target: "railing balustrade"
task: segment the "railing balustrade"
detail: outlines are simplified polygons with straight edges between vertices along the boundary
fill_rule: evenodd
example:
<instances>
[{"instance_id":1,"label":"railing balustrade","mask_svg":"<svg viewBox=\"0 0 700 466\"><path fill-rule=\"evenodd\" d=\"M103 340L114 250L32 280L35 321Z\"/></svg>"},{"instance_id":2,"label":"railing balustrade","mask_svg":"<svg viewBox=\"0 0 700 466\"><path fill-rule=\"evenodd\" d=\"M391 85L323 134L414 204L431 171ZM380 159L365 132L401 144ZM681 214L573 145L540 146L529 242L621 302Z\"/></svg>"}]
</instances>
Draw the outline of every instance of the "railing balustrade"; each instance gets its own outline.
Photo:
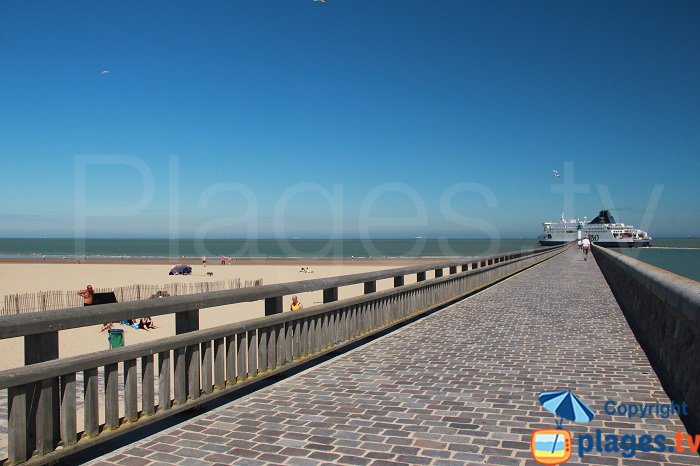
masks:
<instances>
[{"instance_id":1,"label":"railing balustrade","mask_svg":"<svg viewBox=\"0 0 700 466\"><path fill-rule=\"evenodd\" d=\"M8 391L8 458L5 464L45 464L152 423L301 364L467 295L545 260L563 251L562 246L502 254L474 261L466 260L401 268L353 275L127 303L121 303L0 318L0 339L24 336L27 366L0 372L0 388ZM176 317L176 335L140 344L73 357L58 359L58 331L148 315L155 316L175 313ZM199 309L242 302L264 302L265 317L208 329L199 330ZM299 311L281 313L283 296L322 289L324 303ZM364 295L338 301L338 287L364 283ZM392 278L394 287L377 292L376 281ZM417 282L404 285L404 276L417 274ZM82 400L82 432L79 427L78 397ZM435 278L426 277L426 271L433 271Z\"/></svg>"}]
</instances>

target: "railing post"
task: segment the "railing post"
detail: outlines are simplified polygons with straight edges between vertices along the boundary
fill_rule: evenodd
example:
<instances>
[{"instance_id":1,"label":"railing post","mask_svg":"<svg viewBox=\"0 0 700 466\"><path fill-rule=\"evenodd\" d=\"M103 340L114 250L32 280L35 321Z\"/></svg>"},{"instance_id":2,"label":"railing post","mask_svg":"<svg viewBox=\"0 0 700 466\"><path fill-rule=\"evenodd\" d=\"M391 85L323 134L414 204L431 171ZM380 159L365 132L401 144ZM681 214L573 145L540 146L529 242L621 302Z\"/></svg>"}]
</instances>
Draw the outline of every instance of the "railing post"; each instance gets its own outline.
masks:
<instances>
[{"instance_id":1,"label":"railing post","mask_svg":"<svg viewBox=\"0 0 700 466\"><path fill-rule=\"evenodd\" d=\"M8 459L13 464L26 462L31 453L28 443L27 416L27 398L26 394L29 386L8 387Z\"/></svg>"},{"instance_id":2,"label":"railing post","mask_svg":"<svg viewBox=\"0 0 700 466\"><path fill-rule=\"evenodd\" d=\"M61 439L65 447L75 444L77 440L76 397L77 389L75 372L61 377Z\"/></svg>"},{"instance_id":3,"label":"railing post","mask_svg":"<svg viewBox=\"0 0 700 466\"><path fill-rule=\"evenodd\" d=\"M283 312L283 306L282 297L281 296L277 297L265 298L265 316L275 315Z\"/></svg>"},{"instance_id":4,"label":"railing post","mask_svg":"<svg viewBox=\"0 0 700 466\"><path fill-rule=\"evenodd\" d=\"M226 347L235 354L235 342L228 342L223 338L219 338L214 341L214 358L213 362L214 366L214 377L213 381L215 389L221 389L225 387L226 383L227 365L227 361L225 356L226 352ZM235 366L235 359L231 356L230 361L232 365L228 373L235 379L234 364ZM229 340L236 340L234 338L229 337Z\"/></svg>"},{"instance_id":5,"label":"railing post","mask_svg":"<svg viewBox=\"0 0 700 466\"><path fill-rule=\"evenodd\" d=\"M97 368L84 370L83 375L84 381L83 388L84 410L84 436L88 438L95 437L99 434L99 397L98 374Z\"/></svg>"},{"instance_id":6,"label":"railing post","mask_svg":"<svg viewBox=\"0 0 700 466\"><path fill-rule=\"evenodd\" d=\"M247 339L248 348L246 353L248 358L247 365L247 377L253 377L258 374L257 355L257 334L256 330L248 330L246 341Z\"/></svg>"},{"instance_id":7,"label":"railing post","mask_svg":"<svg viewBox=\"0 0 700 466\"><path fill-rule=\"evenodd\" d=\"M323 303L326 303L333 302L338 300L338 290L337 286L332 288L324 289L323 292Z\"/></svg>"},{"instance_id":8,"label":"railing post","mask_svg":"<svg viewBox=\"0 0 700 466\"><path fill-rule=\"evenodd\" d=\"M170 351L166 351L158 353L159 394L159 398L158 411L163 411L168 409L172 406L171 393L171 381L170 377L171 359Z\"/></svg>"},{"instance_id":9,"label":"railing post","mask_svg":"<svg viewBox=\"0 0 700 466\"><path fill-rule=\"evenodd\" d=\"M186 392L183 394L185 399L190 398L194 399L199 398L200 392L200 349L198 344L187 346L185 354L185 374L181 375L185 377L186 382ZM185 311L176 313L175 318L176 334L181 334L199 330L199 309ZM176 386L182 387L182 381L175 380Z\"/></svg>"},{"instance_id":10,"label":"railing post","mask_svg":"<svg viewBox=\"0 0 700 466\"><path fill-rule=\"evenodd\" d=\"M145 416L152 416L155 412L155 388L154 384L155 376L154 355L149 355L141 358L141 370L142 400L142 411Z\"/></svg>"},{"instance_id":11,"label":"railing post","mask_svg":"<svg viewBox=\"0 0 700 466\"><path fill-rule=\"evenodd\" d=\"M59 382L58 378L26 385L26 419L27 425L26 429L28 456L36 448L41 455L52 452L60 436L60 427ZM25 366L58 358L58 331L24 336L24 348Z\"/></svg>"}]
</instances>

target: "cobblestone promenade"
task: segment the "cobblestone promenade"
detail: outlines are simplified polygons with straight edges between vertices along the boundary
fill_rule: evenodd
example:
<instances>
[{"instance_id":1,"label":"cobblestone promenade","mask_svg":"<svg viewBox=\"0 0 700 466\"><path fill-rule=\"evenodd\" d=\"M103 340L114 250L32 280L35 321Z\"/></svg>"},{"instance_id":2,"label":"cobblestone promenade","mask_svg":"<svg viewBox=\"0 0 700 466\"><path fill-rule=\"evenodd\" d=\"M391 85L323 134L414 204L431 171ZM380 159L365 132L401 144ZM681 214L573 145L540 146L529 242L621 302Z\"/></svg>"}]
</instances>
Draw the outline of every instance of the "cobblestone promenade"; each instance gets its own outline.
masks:
<instances>
[{"instance_id":1,"label":"cobblestone promenade","mask_svg":"<svg viewBox=\"0 0 700 466\"><path fill-rule=\"evenodd\" d=\"M573 454L568 464L654 466L661 464L700 464L698 455L686 452L631 452L632 433L637 443L642 436L665 434L671 447L675 431L686 432L678 418L653 416L643 419L606 414L605 403L665 403L669 401L592 257L585 263L579 249L572 248L557 257L374 342L275 385L92 462L97 465L249 465L280 464L296 466L330 464L359 465L535 465L529 446L533 429L555 428L555 417L540 405L536 396L543 391L571 389L597 413L590 424L563 424L573 434ZM626 450L596 452L595 439L597 429L604 435L626 436ZM579 457L579 440L589 433L592 451Z\"/></svg>"}]
</instances>

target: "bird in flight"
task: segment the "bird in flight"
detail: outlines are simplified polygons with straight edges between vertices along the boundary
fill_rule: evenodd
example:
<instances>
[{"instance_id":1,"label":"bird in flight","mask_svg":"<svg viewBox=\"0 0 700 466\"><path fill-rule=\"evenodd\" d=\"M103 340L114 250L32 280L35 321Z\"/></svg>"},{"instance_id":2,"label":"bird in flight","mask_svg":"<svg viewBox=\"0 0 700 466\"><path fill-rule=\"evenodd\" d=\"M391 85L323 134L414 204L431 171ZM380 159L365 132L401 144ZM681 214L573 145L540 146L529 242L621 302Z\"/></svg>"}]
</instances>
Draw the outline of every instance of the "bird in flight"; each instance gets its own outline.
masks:
<instances>
[{"instance_id":1,"label":"bird in flight","mask_svg":"<svg viewBox=\"0 0 700 466\"><path fill-rule=\"evenodd\" d=\"M559 172L556 170L552 170L552 173L555 178L559 178L560 176Z\"/></svg>"},{"instance_id":2,"label":"bird in flight","mask_svg":"<svg viewBox=\"0 0 700 466\"><path fill-rule=\"evenodd\" d=\"M109 74L109 70L104 69L100 71L100 75L104 75L102 76Z\"/></svg>"}]
</instances>

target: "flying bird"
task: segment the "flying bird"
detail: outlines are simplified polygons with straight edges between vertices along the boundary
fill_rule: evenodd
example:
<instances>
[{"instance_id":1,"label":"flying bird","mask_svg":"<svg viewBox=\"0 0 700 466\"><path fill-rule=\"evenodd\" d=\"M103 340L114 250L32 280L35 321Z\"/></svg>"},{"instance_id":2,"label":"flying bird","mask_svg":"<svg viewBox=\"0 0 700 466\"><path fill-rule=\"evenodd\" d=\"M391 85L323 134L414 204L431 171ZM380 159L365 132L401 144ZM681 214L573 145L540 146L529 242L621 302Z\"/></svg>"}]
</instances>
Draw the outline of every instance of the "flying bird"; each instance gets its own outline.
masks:
<instances>
[{"instance_id":1,"label":"flying bird","mask_svg":"<svg viewBox=\"0 0 700 466\"><path fill-rule=\"evenodd\" d=\"M100 73L100 75L105 75L109 74L109 70L103 69L105 70L101 70Z\"/></svg>"},{"instance_id":2,"label":"flying bird","mask_svg":"<svg viewBox=\"0 0 700 466\"><path fill-rule=\"evenodd\" d=\"M560 176L559 172L556 170L552 170L552 173L555 178L559 178Z\"/></svg>"}]
</instances>

